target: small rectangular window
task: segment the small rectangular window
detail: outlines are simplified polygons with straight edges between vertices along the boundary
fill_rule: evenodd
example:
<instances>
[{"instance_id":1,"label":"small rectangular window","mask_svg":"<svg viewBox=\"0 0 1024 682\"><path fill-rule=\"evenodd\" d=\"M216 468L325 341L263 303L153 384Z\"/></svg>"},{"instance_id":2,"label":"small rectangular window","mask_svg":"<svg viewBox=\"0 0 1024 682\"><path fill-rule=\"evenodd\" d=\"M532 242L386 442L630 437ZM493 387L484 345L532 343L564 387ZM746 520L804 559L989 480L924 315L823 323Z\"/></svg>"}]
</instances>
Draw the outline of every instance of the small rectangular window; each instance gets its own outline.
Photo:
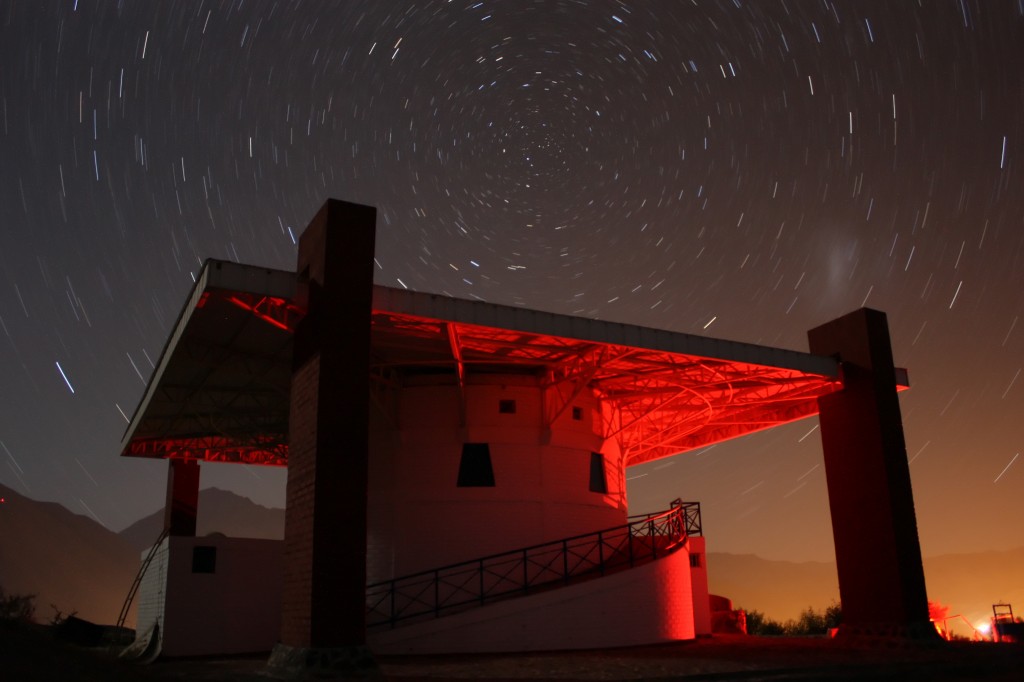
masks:
<instances>
[{"instance_id":1,"label":"small rectangular window","mask_svg":"<svg viewBox=\"0 0 1024 682\"><path fill-rule=\"evenodd\" d=\"M583 408L576 406L572 406L572 419L578 421L582 421L583 417Z\"/></svg>"},{"instance_id":2,"label":"small rectangular window","mask_svg":"<svg viewBox=\"0 0 1024 682\"><path fill-rule=\"evenodd\" d=\"M215 573L217 548L212 546L195 546L193 549L192 566L192 573L204 573L211 574Z\"/></svg>"},{"instance_id":3,"label":"small rectangular window","mask_svg":"<svg viewBox=\"0 0 1024 682\"><path fill-rule=\"evenodd\" d=\"M495 487L495 481L488 443L463 443L457 482L457 487Z\"/></svg>"},{"instance_id":4,"label":"small rectangular window","mask_svg":"<svg viewBox=\"0 0 1024 682\"><path fill-rule=\"evenodd\" d=\"M516 414L516 401L513 399L503 399L499 401L499 413L504 414Z\"/></svg>"},{"instance_id":5,"label":"small rectangular window","mask_svg":"<svg viewBox=\"0 0 1024 682\"><path fill-rule=\"evenodd\" d=\"M691 568L701 568L701 553L691 553L689 559L690 557L690 564Z\"/></svg>"},{"instance_id":6,"label":"small rectangular window","mask_svg":"<svg viewBox=\"0 0 1024 682\"><path fill-rule=\"evenodd\" d=\"M604 457L599 453L592 451L590 461L590 472L589 491L604 494L608 493L604 462Z\"/></svg>"}]
</instances>

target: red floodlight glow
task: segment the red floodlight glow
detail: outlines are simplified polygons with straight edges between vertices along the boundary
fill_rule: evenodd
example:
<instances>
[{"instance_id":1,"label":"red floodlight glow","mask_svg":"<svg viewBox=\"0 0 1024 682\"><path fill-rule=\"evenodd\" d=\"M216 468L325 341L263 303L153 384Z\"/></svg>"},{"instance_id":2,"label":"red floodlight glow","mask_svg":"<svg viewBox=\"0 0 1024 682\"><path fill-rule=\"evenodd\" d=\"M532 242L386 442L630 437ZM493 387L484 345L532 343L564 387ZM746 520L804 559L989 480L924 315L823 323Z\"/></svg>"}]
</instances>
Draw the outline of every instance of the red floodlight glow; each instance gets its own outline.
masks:
<instances>
[{"instance_id":1,"label":"red floodlight glow","mask_svg":"<svg viewBox=\"0 0 1024 682\"><path fill-rule=\"evenodd\" d=\"M750 347L740 355L744 360L705 356L718 350L712 345L699 347L706 355L600 340L605 332L587 329L587 321L553 320L551 331L517 330L515 316L496 316L491 324L480 324L383 309L372 311L370 372L382 390L403 385L401 377L425 373L438 378L449 373L458 390L464 420L467 376L509 373L535 376L545 393L543 427L550 428L585 391L603 404L594 431L605 439L614 439L628 466L664 458L818 414L817 398L843 388L841 376L793 368L805 365L774 366L778 350ZM181 393L152 417L151 426L132 438L122 453L131 456L188 459L284 466L288 460L288 371L261 374L263 396L254 394L251 372L270 368L251 345L262 343L270 358L287 336L241 333L238 326L235 337L224 336L227 347L182 343L179 350L183 368L210 361L203 376L191 369L180 375L187 386L176 386L170 378L158 394L163 398ZM199 308L218 300L245 311L283 332L293 332L306 311L292 299L228 289L215 289L204 293ZM228 371L226 383L209 382L223 349L243 371ZM242 341L237 356L230 356L236 338ZM218 327L207 319L207 332ZM196 354L212 347L217 353ZM905 372L896 379L904 386Z\"/></svg>"},{"instance_id":2,"label":"red floodlight glow","mask_svg":"<svg viewBox=\"0 0 1024 682\"><path fill-rule=\"evenodd\" d=\"M232 292L224 297L229 302L252 313L257 317L274 326L285 331L294 332L295 324L304 316L305 312L291 300L278 297L256 295L240 292Z\"/></svg>"},{"instance_id":3,"label":"red floodlight glow","mask_svg":"<svg viewBox=\"0 0 1024 682\"><path fill-rule=\"evenodd\" d=\"M272 466L287 466L288 445L282 438L258 437L254 443L241 443L234 439L216 436L191 438L161 438L132 440L124 451L123 455L168 459L179 459Z\"/></svg>"},{"instance_id":4,"label":"red floodlight glow","mask_svg":"<svg viewBox=\"0 0 1024 682\"><path fill-rule=\"evenodd\" d=\"M461 385L467 372L526 372L541 377L542 386L549 390L545 419L548 427L583 389L590 391L605 405L600 428L602 437L616 439L628 466L651 461L817 414L817 398L842 388L839 378L792 369L561 336L433 319L410 314L373 311L374 362L371 370L382 376L389 371L435 371L428 368L452 370Z\"/></svg>"}]
</instances>

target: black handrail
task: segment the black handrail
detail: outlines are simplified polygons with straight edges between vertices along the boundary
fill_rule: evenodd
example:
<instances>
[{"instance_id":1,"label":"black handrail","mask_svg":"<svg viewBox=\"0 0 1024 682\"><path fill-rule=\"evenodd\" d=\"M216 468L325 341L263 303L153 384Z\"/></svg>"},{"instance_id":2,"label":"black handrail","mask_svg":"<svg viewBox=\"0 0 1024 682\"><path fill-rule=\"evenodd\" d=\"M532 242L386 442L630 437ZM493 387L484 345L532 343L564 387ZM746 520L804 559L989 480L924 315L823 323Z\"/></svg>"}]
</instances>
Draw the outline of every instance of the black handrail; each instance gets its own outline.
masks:
<instances>
[{"instance_id":1,"label":"black handrail","mask_svg":"<svg viewBox=\"0 0 1024 682\"><path fill-rule=\"evenodd\" d=\"M627 524L458 563L372 584L367 586L367 628L393 627L400 622L416 618L431 618L498 600L598 576L649 562L674 551L685 544L687 537L701 535L700 505L696 502L683 502L677 498L667 511L628 517Z\"/></svg>"}]
</instances>

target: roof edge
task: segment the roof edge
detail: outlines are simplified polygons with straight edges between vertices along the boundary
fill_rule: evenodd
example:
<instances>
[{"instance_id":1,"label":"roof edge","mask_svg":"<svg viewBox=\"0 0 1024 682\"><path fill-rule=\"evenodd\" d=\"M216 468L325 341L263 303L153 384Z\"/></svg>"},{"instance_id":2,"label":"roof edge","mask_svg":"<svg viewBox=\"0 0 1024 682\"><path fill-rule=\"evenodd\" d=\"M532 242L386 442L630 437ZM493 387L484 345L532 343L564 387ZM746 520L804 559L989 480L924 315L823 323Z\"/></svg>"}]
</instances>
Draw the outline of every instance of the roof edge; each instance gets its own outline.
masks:
<instances>
[{"instance_id":1,"label":"roof edge","mask_svg":"<svg viewBox=\"0 0 1024 682\"><path fill-rule=\"evenodd\" d=\"M802 352L607 321L558 314L535 310L375 285L373 291L373 309L382 311L490 327L504 328L528 333L561 335L594 342L621 345L737 362L788 369L839 379L839 364L835 358Z\"/></svg>"}]
</instances>

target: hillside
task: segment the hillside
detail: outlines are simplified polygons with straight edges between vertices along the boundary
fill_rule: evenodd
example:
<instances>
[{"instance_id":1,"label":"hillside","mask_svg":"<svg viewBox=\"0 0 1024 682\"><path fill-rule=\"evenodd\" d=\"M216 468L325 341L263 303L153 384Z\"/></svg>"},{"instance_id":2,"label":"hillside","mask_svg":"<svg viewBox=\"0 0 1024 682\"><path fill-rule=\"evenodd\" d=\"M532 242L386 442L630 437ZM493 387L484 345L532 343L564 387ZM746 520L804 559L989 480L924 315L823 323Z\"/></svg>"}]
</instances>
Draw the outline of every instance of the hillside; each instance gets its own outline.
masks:
<instances>
[{"instance_id":1,"label":"hillside","mask_svg":"<svg viewBox=\"0 0 1024 682\"><path fill-rule=\"evenodd\" d=\"M216 488L200 490L198 508L197 535L202 536L214 533L221 533L233 537L280 539L284 538L284 510L257 505L247 498L228 491ZM140 551L149 548L160 534L163 522L162 508L125 528L119 535L133 547Z\"/></svg>"},{"instance_id":2,"label":"hillside","mask_svg":"<svg viewBox=\"0 0 1024 682\"><path fill-rule=\"evenodd\" d=\"M752 555L709 553L707 559L710 592L731 598L737 608L761 611L773 619L783 621L797 618L802 610L812 607L819 611L833 602L840 601L835 564L831 562L795 562L771 561ZM924 558L925 579L930 600L949 608L948 616L962 615L975 626L991 617L993 603L1001 602L1016 605L1015 612L1024 610L1024 547L1011 550L964 554L942 555ZM958 618L954 631L969 637L971 630Z\"/></svg>"},{"instance_id":3,"label":"hillside","mask_svg":"<svg viewBox=\"0 0 1024 682\"><path fill-rule=\"evenodd\" d=\"M139 566L139 554L129 543L86 516L75 514L58 504L34 501L0 485L0 495L6 500L0 507L0 584L8 594L36 594L36 620L45 623L53 617L52 603L66 615L76 611L80 618L104 624L114 624ZM134 611L126 624L134 626Z\"/></svg>"},{"instance_id":4,"label":"hillside","mask_svg":"<svg viewBox=\"0 0 1024 682\"><path fill-rule=\"evenodd\" d=\"M736 608L759 611L776 620L798 619L800 612L809 607L821 610L839 599L838 583L835 564L828 562L792 562L767 560L750 554L707 553L707 564L709 589L712 593L728 597Z\"/></svg>"}]
</instances>

